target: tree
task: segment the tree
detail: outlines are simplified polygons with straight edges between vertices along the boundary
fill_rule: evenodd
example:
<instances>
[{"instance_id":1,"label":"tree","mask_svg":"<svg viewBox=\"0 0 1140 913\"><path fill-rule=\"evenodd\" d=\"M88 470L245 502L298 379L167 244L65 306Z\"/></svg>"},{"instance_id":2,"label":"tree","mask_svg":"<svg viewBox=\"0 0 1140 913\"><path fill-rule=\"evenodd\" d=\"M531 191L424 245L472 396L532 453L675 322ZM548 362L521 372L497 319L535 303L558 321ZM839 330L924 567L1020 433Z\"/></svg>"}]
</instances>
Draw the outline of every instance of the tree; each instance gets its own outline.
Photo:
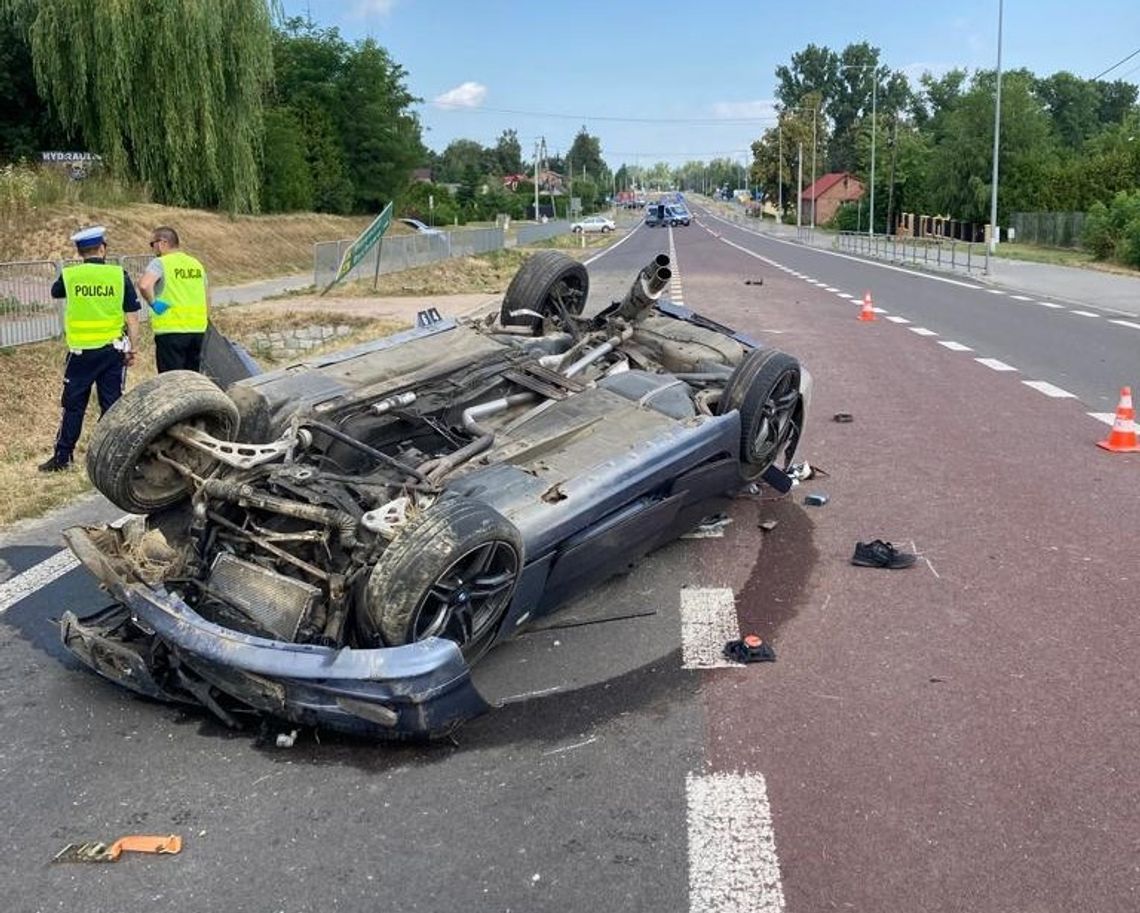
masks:
<instances>
[{"instance_id":1,"label":"tree","mask_svg":"<svg viewBox=\"0 0 1140 913\"><path fill-rule=\"evenodd\" d=\"M513 129L503 130L496 144L494 151L494 161L495 165L493 172L499 175L517 174L523 172L522 154L521 145L518 139L517 132Z\"/></svg>"},{"instance_id":2,"label":"tree","mask_svg":"<svg viewBox=\"0 0 1140 913\"><path fill-rule=\"evenodd\" d=\"M348 59L338 93L340 120L339 126L354 194L356 208L367 211L377 211L404 189L424 155L419 120L409 107L418 100L407 91L405 84L406 71L391 60L387 51L370 39L364 39Z\"/></svg>"},{"instance_id":3,"label":"tree","mask_svg":"<svg viewBox=\"0 0 1140 913\"><path fill-rule=\"evenodd\" d=\"M604 179L603 183L609 185L609 170L602 157L599 137L591 136L584 125L576 136L566 157L567 168L576 176L581 175L588 175L596 180Z\"/></svg>"},{"instance_id":4,"label":"tree","mask_svg":"<svg viewBox=\"0 0 1140 913\"><path fill-rule=\"evenodd\" d=\"M124 0L93 6L90 0L7 0L29 37L37 87L64 128L81 137L113 173L147 181L158 199L177 205L220 205L232 211L255 211L260 199L258 159L262 134L262 101L271 69L271 0L172 0L158 5L148 0Z\"/></svg>"},{"instance_id":5,"label":"tree","mask_svg":"<svg viewBox=\"0 0 1140 913\"><path fill-rule=\"evenodd\" d=\"M457 183L462 182L469 169L474 169L477 174L482 175L491 172L490 164L494 156L478 142L466 139L458 139L449 143L440 156L437 179L447 183Z\"/></svg>"},{"instance_id":6,"label":"tree","mask_svg":"<svg viewBox=\"0 0 1140 913\"><path fill-rule=\"evenodd\" d=\"M804 50L793 54L790 66L779 65L775 72L777 83L776 95L781 107L786 110L798 107L802 98L810 92L817 92L826 102L836 96L839 79L839 57L828 48L809 44Z\"/></svg>"},{"instance_id":7,"label":"tree","mask_svg":"<svg viewBox=\"0 0 1140 913\"><path fill-rule=\"evenodd\" d=\"M314 201L312 179L303 138L305 134L290 108L271 108L265 112L264 160L261 193L261 210L268 212L306 211L312 209Z\"/></svg>"},{"instance_id":8,"label":"tree","mask_svg":"<svg viewBox=\"0 0 1140 913\"><path fill-rule=\"evenodd\" d=\"M35 159L41 151L60 149L66 146L66 133L50 115L46 105L37 93L32 66L31 51L26 37L10 11L0 4L0 160Z\"/></svg>"}]
</instances>

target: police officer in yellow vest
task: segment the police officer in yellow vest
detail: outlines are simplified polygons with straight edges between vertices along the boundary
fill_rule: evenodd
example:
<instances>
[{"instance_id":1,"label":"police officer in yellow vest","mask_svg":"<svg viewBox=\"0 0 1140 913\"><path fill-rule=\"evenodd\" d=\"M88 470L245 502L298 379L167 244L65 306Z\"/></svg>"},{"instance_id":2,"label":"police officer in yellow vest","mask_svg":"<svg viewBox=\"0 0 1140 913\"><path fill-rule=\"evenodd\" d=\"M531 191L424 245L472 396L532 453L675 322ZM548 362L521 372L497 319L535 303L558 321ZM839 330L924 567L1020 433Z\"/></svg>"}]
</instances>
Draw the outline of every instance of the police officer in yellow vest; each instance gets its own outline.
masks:
<instances>
[{"instance_id":1,"label":"police officer in yellow vest","mask_svg":"<svg viewBox=\"0 0 1140 913\"><path fill-rule=\"evenodd\" d=\"M162 372L181 369L200 371L201 350L208 322L207 313L209 292L206 272L201 262L179 249L179 236L173 228L161 226L153 230L150 246L155 256L148 265L138 284L139 292L152 308L151 324L155 337L157 371Z\"/></svg>"},{"instance_id":2,"label":"police officer in yellow vest","mask_svg":"<svg viewBox=\"0 0 1140 913\"><path fill-rule=\"evenodd\" d=\"M61 401L63 414L52 457L38 467L41 472L56 472L66 469L71 465L93 385L96 389L102 414L122 396L126 367L132 363L137 349L140 305L130 278L121 266L105 263L105 228L96 225L70 236L84 262L64 267L50 290L53 298L66 298L64 324L68 351Z\"/></svg>"}]
</instances>

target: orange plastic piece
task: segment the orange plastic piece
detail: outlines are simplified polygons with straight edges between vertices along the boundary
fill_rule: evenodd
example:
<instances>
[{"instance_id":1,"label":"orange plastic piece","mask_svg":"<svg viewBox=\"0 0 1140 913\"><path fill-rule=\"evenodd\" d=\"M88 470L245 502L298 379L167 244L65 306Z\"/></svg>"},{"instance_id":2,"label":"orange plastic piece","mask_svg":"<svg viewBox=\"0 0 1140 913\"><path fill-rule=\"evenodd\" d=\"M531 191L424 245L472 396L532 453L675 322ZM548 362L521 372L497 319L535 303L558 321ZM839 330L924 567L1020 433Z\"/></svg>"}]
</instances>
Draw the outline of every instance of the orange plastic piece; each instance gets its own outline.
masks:
<instances>
[{"instance_id":1,"label":"orange plastic piece","mask_svg":"<svg viewBox=\"0 0 1140 913\"><path fill-rule=\"evenodd\" d=\"M140 835L128 835L117 840L109 847L108 854L113 861L117 860L122 852L134 852L158 854L175 854L180 852L182 847L182 838L177 835L158 836Z\"/></svg>"}]
</instances>

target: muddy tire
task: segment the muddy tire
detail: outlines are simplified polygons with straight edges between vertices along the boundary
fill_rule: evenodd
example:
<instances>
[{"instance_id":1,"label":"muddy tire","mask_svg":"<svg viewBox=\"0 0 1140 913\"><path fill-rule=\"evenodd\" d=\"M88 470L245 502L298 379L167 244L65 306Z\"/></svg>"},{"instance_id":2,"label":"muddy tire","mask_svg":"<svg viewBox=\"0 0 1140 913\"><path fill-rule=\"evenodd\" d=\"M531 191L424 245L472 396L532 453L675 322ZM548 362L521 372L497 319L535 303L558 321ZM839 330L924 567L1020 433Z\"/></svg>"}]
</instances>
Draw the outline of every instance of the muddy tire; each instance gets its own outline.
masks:
<instances>
[{"instance_id":1,"label":"muddy tire","mask_svg":"<svg viewBox=\"0 0 1140 913\"><path fill-rule=\"evenodd\" d=\"M500 323L505 326L529 327L536 335L541 331L542 319L519 311L531 311L544 317L559 314L559 303L570 315L580 315L585 305L589 287L588 273L584 264L558 251L544 249L526 260L512 279L504 296L500 313Z\"/></svg>"},{"instance_id":2,"label":"muddy tire","mask_svg":"<svg viewBox=\"0 0 1140 913\"><path fill-rule=\"evenodd\" d=\"M747 353L728 380L720 399L718 413L724 414L734 409L740 411L741 433L740 465L742 477L748 481L758 478L783 455L790 457L802 429L803 407L799 391L800 381L800 364L794 357L774 349L756 349Z\"/></svg>"},{"instance_id":3,"label":"muddy tire","mask_svg":"<svg viewBox=\"0 0 1140 913\"><path fill-rule=\"evenodd\" d=\"M496 511L481 502L463 498L444 498L412 520L380 556L367 581L361 624L369 634L378 635L386 645L403 645L436 636L456 641L470 663L491 645L511 600L523 561L522 539L517 529Z\"/></svg>"},{"instance_id":4,"label":"muddy tire","mask_svg":"<svg viewBox=\"0 0 1140 913\"><path fill-rule=\"evenodd\" d=\"M148 513L176 503L189 495L189 490L182 474L158 458L160 454L187 465L198 475L208 472L216 462L210 457L190 448L165 434L175 424L190 424L220 439L231 440L239 425L239 414L236 406L214 383L195 371L170 371L148 379L123 395L101 419L94 430L86 457L87 472L94 486L116 506L131 513Z\"/></svg>"}]
</instances>

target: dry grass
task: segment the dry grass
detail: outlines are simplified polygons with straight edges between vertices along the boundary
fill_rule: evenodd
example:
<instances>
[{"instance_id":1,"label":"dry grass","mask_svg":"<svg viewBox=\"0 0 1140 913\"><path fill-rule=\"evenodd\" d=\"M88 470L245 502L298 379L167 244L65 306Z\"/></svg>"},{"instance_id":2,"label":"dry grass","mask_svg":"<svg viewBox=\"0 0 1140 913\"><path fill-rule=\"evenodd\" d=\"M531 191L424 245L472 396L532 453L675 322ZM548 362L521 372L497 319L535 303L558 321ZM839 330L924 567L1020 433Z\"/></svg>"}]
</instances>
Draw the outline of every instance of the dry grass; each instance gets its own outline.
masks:
<instances>
[{"instance_id":1,"label":"dry grass","mask_svg":"<svg viewBox=\"0 0 1140 913\"><path fill-rule=\"evenodd\" d=\"M60 417L59 401L66 350L63 340L0 349L0 480L0 525L41 514L92 488L82 467L88 437L99 416L94 390L76 455L78 469L52 474L38 473L36 466L51 455ZM332 313L318 316L288 312L276 314L242 314L240 308L230 308L214 313L218 327L237 341L247 341L252 334L269 329L295 328L330 323L353 326L356 332L306 354L317 354L394 332L405 325L391 321L363 319L355 315ZM128 373L128 388L155 374L152 336L142 333L139 358Z\"/></svg>"},{"instance_id":2,"label":"dry grass","mask_svg":"<svg viewBox=\"0 0 1140 913\"><path fill-rule=\"evenodd\" d=\"M464 293L503 293L521 264L535 251L513 248L476 256L459 257L395 273L382 274L374 291L371 279L348 283L335 289L337 297L431 296Z\"/></svg>"},{"instance_id":3,"label":"dry grass","mask_svg":"<svg viewBox=\"0 0 1140 913\"><path fill-rule=\"evenodd\" d=\"M230 216L213 212L175 208L154 204L138 203L115 208L100 209L71 205L43 206L0 224L0 260L58 259L75 256L68 236L84 225L101 224L108 228L108 244L111 255L146 254L151 230L158 225L171 225L180 233L184 249L203 260L214 285L227 285L251 280L312 271L314 242L354 237L370 222L370 216L348 217L309 213L262 216Z\"/></svg>"}]
</instances>

